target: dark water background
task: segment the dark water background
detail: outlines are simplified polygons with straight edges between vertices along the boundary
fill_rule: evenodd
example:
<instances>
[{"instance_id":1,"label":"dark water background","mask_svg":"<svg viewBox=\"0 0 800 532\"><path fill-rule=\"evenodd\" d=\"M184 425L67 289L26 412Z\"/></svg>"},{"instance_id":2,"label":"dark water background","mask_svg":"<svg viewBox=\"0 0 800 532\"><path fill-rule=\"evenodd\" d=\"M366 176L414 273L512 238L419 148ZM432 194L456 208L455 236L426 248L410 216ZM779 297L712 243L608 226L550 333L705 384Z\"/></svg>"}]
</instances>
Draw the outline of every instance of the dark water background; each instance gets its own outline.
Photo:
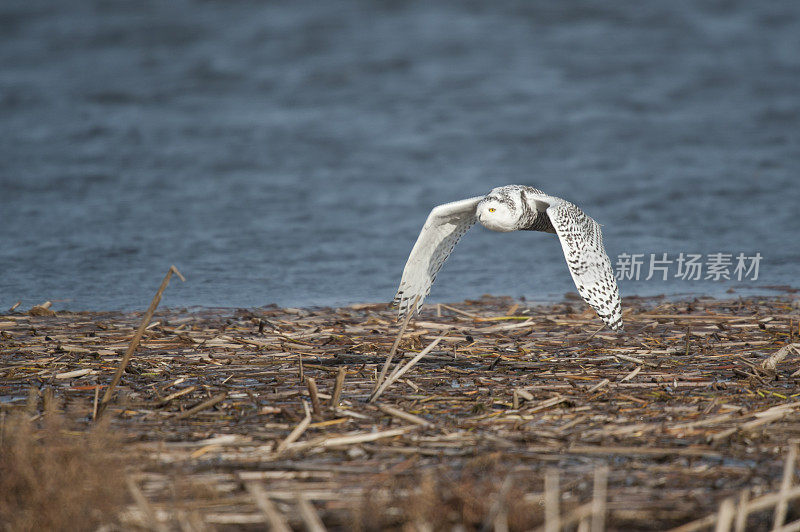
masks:
<instances>
[{"instance_id":1,"label":"dark water background","mask_svg":"<svg viewBox=\"0 0 800 532\"><path fill-rule=\"evenodd\" d=\"M57 299L57 309L144 308L170 263L179 266L189 282L170 286L163 304L216 306L311 305L390 300L415 237L432 205L484 193L502 183L527 183L577 203L603 224L608 254L678 252L763 254L758 282L622 282L623 294L685 293L723 295L730 288L769 293L768 285L798 285L800 178L800 3L795 0L748 1L454 2L53 1L0 1L0 308ZM488 293L546 299L574 290L557 242L552 235L526 233L497 235L478 227L467 235L439 276L430 300L459 300Z\"/></svg>"}]
</instances>

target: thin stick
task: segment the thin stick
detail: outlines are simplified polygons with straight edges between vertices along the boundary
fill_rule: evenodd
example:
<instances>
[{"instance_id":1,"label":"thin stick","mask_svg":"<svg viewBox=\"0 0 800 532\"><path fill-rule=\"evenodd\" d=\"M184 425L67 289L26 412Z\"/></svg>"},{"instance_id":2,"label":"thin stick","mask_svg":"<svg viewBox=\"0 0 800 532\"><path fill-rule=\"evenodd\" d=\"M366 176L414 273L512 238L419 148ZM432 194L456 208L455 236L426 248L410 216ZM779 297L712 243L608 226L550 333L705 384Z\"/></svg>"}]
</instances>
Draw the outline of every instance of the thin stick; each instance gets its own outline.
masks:
<instances>
[{"instance_id":1,"label":"thin stick","mask_svg":"<svg viewBox=\"0 0 800 532\"><path fill-rule=\"evenodd\" d=\"M201 411L209 408L224 400L227 396L227 392L223 392L216 395L203 402L198 405L176 415L171 419L175 420L181 420L189 417Z\"/></svg>"},{"instance_id":2,"label":"thin stick","mask_svg":"<svg viewBox=\"0 0 800 532\"><path fill-rule=\"evenodd\" d=\"M346 375L346 368L340 367L337 373L334 390L331 399L331 407L335 410L338 406L340 401L341 395L342 390Z\"/></svg>"},{"instance_id":3,"label":"thin stick","mask_svg":"<svg viewBox=\"0 0 800 532\"><path fill-rule=\"evenodd\" d=\"M402 337L413 315L416 311L416 307L420 296L417 296L414 301L412 309L405 317L401 325L401 327L378 377L376 380L372 393L374 394L378 389L382 383L384 378L398 347Z\"/></svg>"},{"instance_id":4,"label":"thin stick","mask_svg":"<svg viewBox=\"0 0 800 532\"><path fill-rule=\"evenodd\" d=\"M743 490L740 495L739 499L735 524L734 532L745 532L748 515L748 503L749 495L747 490Z\"/></svg>"},{"instance_id":5,"label":"thin stick","mask_svg":"<svg viewBox=\"0 0 800 532\"><path fill-rule=\"evenodd\" d=\"M478 315L464 311L448 305L444 304L440 304L441 308L444 308L465 316L475 319L479 319L480 317Z\"/></svg>"},{"instance_id":6,"label":"thin stick","mask_svg":"<svg viewBox=\"0 0 800 532\"><path fill-rule=\"evenodd\" d=\"M161 405L165 405L174 399L192 392L196 390L198 387L193 385L173 393L160 400L158 404Z\"/></svg>"},{"instance_id":7,"label":"thin stick","mask_svg":"<svg viewBox=\"0 0 800 532\"><path fill-rule=\"evenodd\" d=\"M372 432L333 437L321 440L313 440L306 442L299 443L293 450L301 450L314 447L321 447L325 448L350 445L375 441L380 439L393 437L402 435L419 427L413 425L377 432Z\"/></svg>"},{"instance_id":8,"label":"thin stick","mask_svg":"<svg viewBox=\"0 0 800 532\"><path fill-rule=\"evenodd\" d=\"M688 326L686 330L685 343L685 355L689 357L690 351L690 342L691 330L691 326Z\"/></svg>"},{"instance_id":9,"label":"thin stick","mask_svg":"<svg viewBox=\"0 0 800 532\"><path fill-rule=\"evenodd\" d=\"M621 354L614 354L613 356L622 360L639 364L646 365L653 367L657 367L659 365L654 363L643 360L639 358L625 355Z\"/></svg>"},{"instance_id":10,"label":"thin stick","mask_svg":"<svg viewBox=\"0 0 800 532\"><path fill-rule=\"evenodd\" d=\"M641 371L642 367L643 366L636 366L636 368L627 375L620 380L619 382L626 382L630 380L636 376Z\"/></svg>"},{"instance_id":11,"label":"thin stick","mask_svg":"<svg viewBox=\"0 0 800 532\"><path fill-rule=\"evenodd\" d=\"M161 300L162 295L168 285L173 273L177 275L181 280L186 282L183 276L173 264L169 269L161 284L153 298L150 305L145 314L139 327L133 337L124 355L116 372L101 401L98 414L102 414L106 406L112 398L116 387L121 379L122 375L141 339L144 332Z\"/></svg>"},{"instance_id":12,"label":"thin stick","mask_svg":"<svg viewBox=\"0 0 800 532\"><path fill-rule=\"evenodd\" d=\"M561 396L557 396L550 399L545 400L525 410L525 413L530 414L556 405L569 400L568 397Z\"/></svg>"},{"instance_id":13,"label":"thin stick","mask_svg":"<svg viewBox=\"0 0 800 532\"><path fill-rule=\"evenodd\" d=\"M590 340L596 335L605 329L605 325L603 325L591 333L591 334L584 340L588 342Z\"/></svg>"},{"instance_id":14,"label":"thin stick","mask_svg":"<svg viewBox=\"0 0 800 532\"><path fill-rule=\"evenodd\" d=\"M321 410L317 387L315 379L311 377L307 377L306 382L307 386L312 405L312 410L315 415L321 415Z\"/></svg>"},{"instance_id":15,"label":"thin stick","mask_svg":"<svg viewBox=\"0 0 800 532\"><path fill-rule=\"evenodd\" d=\"M324 532L327 530L314 507L305 497L302 493L297 493L297 501L299 512L304 522L308 532Z\"/></svg>"},{"instance_id":16,"label":"thin stick","mask_svg":"<svg viewBox=\"0 0 800 532\"><path fill-rule=\"evenodd\" d=\"M605 528L606 507L607 493L607 486L609 470L607 466L601 466L595 470L593 494L591 524L591 532L604 532Z\"/></svg>"},{"instance_id":17,"label":"thin stick","mask_svg":"<svg viewBox=\"0 0 800 532\"><path fill-rule=\"evenodd\" d=\"M605 386L609 384L610 383L609 379L604 379L598 383L590 388L586 391L587 394L592 393Z\"/></svg>"},{"instance_id":18,"label":"thin stick","mask_svg":"<svg viewBox=\"0 0 800 532\"><path fill-rule=\"evenodd\" d=\"M799 532L800 530L800 520L797 520L787 524L776 531L777 532Z\"/></svg>"},{"instance_id":19,"label":"thin stick","mask_svg":"<svg viewBox=\"0 0 800 532\"><path fill-rule=\"evenodd\" d=\"M127 477L126 480L127 486L136 504L144 515L148 526L152 529L158 532L167 532L167 528L165 525L158 521L155 512L150 504L135 482L131 477Z\"/></svg>"},{"instance_id":20,"label":"thin stick","mask_svg":"<svg viewBox=\"0 0 800 532\"><path fill-rule=\"evenodd\" d=\"M731 498L727 498L722 501L719 508L715 532L729 532L734 520L735 514L735 504Z\"/></svg>"},{"instance_id":21,"label":"thin stick","mask_svg":"<svg viewBox=\"0 0 800 532\"><path fill-rule=\"evenodd\" d=\"M275 532L291 532L291 529L283 516L277 509L270 499L260 483L253 481L245 483L246 488L269 525L271 530Z\"/></svg>"},{"instance_id":22,"label":"thin stick","mask_svg":"<svg viewBox=\"0 0 800 532\"><path fill-rule=\"evenodd\" d=\"M504 480L498 492L494 497L480 530L485 531L492 529L496 532L508 532L508 527L507 502L508 494L513 484L510 473Z\"/></svg>"},{"instance_id":23,"label":"thin stick","mask_svg":"<svg viewBox=\"0 0 800 532\"><path fill-rule=\"evenodd\" d=\"M783 526L786 516L788 507L787 500L787 496L790 489L794 474L795 465L797 460L798 448L797 442L792 442L789 448L784 466L782 482L780 490L780 499L775 508L774 515L773 526L772 531L777 530Z\"/></svg>"},{"instance_id":24,"label":"thin stick","mask_svg":"<svg viewBox=\"0 0 800 532\"><path fill-rule=\"evenodd\" d=\"M432 426L433 424L425 419L388 405L382 404L376 405L378 409L387 414L422 426Z\"/></svg>"},{"instance_id":25,"label":"thin stick","mask_svg":"<svg viewBox=\"0 0 800 532\"><path fill-rule=\"evenodd\" d=\"M415 365L420 359L431 351L446 335L442 335L438 337L404 366L400 369L396 369L390 377L372 394L368 400L369 403L374 402L387 388Z\"/></svg>"},{"instance_id":26,"label":"thin stick","mask_svg":"<svg viewBox=\"0 0 800 532\"><path fill-rule=\"evenodd\" d=\"M560 511L559 507L560 503L559 472L554 468L548 468L545 474L545 493L544 497L545 503L545 532L559 532L561 529L560 516Z\"/></svg>"},{"instance_id":27,"label":"thin stick","mask_svg":"<svg viewBox=\"0 0 800 532\"><path fill-rule=\"evenodd\" d=\"M305 431L308 427L311 421L311 414L308 405L305 401L302 401L303 407L305 411L305 416L303 419L278 446L276 450L277 454L283 452L289 445L297 440Z\"/></svg>"},{"instance_id":28,"label":"thin stick","mask_svg":"<svg viewBox=\"0 0 800 532\"><path fill-rule=\"evenodd\" d=\"M96 421L98 413L98 408L99 392L100 386L96 384L95 385L93 406L92 419Z\"/></svg>"}]
</instances>

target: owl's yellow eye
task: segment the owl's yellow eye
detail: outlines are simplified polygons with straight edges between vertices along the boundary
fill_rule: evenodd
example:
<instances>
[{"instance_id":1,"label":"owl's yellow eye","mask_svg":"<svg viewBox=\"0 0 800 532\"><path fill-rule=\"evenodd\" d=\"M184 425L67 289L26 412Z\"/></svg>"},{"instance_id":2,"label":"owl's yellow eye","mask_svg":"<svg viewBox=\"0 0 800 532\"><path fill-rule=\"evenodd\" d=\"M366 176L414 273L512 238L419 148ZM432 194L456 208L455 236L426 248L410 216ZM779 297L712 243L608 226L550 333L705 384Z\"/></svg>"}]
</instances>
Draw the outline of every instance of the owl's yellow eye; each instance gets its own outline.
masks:
<instances>
[{"instance_id":1,"label":"owl's yellow eye","mask_svg":"<svg viewBox=\"0 0 800 532\"><path fill-rule=\"evenodd\" d=\"M491 213L495 212L496 209L494 208L490 208L487 210Z\"/></svg>"}]
</instances>

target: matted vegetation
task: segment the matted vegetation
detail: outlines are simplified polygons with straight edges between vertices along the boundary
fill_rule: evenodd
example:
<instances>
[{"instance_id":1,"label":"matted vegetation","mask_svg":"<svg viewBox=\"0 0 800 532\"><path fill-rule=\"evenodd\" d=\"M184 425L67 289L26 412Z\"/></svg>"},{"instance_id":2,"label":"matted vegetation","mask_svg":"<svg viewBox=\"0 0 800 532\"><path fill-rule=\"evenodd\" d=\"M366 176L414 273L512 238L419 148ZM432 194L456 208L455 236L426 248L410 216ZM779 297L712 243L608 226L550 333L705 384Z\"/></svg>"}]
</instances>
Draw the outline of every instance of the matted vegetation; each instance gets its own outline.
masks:
<instances>
[{"instance_id":1,"label":"matted vegetation","mask_svg":"<svg viewBox=\"0 0 800 532\"><path fill-rule=\"evenodd\" d=\"M120 440L128 463L100 465L104 478L84 474L87 485L121 479L127 499L109 498L118 511L98 514L101 521L127 528L172 529L260 529L268 522L274 527L356 529L406 528L449 529L460 523L468 529L639 530L771 529L774 521L798 519L792 443L800 434L800 352L796 347L800 314L790 298L673 301L626 298L625 333L600 330L600 322L578 301L533 306L501 297L433 306L407 325L394 358L403 365L438 339L438 343L370 403L378 375L400 329L386 305L361 305L336 309L172 310L156 312L103 415L97 415L98 403L138 327L142 315L113 313L9 313L0 317L0 382L4 451L32 438L19 420L42 415L44 401L30 401L29 393L52 396L71 438L88 438L98 416ZM68 507L75 476L54 476ZM34 438L42 448L57 444Z\"/></svg>"}]
</instances>

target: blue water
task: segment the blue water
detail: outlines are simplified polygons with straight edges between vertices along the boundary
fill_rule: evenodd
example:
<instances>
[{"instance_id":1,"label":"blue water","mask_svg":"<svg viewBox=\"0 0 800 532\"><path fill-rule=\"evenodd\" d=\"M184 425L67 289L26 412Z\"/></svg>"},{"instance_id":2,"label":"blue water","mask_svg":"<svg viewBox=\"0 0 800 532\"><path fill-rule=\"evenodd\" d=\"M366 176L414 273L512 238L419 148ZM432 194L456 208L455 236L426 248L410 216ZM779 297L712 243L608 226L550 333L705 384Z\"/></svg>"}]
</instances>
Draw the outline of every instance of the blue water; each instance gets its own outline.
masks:
<instances>
[{"instance_id":1,"label":"blue water","mask_svg":"<svg viewBox=\"0 0 800 532\"><path fill-rule=\"evenodd\" d=\"M762 253L757 282L623 281L622 295L669 293L725 295L727 289L769 293L771 284L799 286L800 72L800 3L795 1L430 2L74 1L3 0L0 4L0 307L53 300L57 309L131 309L145 307L169 265L174 263L189 280L171 285L162 304L173 306L323 305L391 300L406 258L429 209L437 204L480 194L507 183L527 183L575 202L604 226L606 246L614 262L619 253ZM430 300L459 300L487 293L546 299L574 290L555 236L535 233L495 234L477 227L468 233L440 274Z\"/></svg>"}]
</instances>

